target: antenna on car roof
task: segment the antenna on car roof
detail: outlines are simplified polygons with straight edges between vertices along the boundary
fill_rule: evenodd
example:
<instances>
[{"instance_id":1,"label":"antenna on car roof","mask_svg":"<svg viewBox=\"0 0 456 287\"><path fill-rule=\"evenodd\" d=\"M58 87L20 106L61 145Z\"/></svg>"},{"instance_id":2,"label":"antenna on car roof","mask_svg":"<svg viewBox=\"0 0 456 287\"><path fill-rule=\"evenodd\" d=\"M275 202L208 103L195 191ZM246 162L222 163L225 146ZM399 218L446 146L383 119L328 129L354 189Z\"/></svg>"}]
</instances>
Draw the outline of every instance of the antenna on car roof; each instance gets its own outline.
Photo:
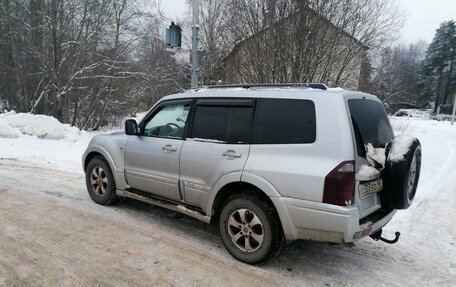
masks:
<instances>
[{"instance_id":1,"label":"antenna on car roof","mask_svg":"<svg viewBox=\"0 0 456 287\"><path fill-rule=\"evenodd\" d=\"M212 89L234 88L242 88L246 89L255 88L275 88L273 87L281 88L279 87L286 88L310 88L323 90L327 90L328 88L325 84L319 83L284 83L274 84L266 83L264 84L236 84L218 85L208 86L205 88Z\"/></svg>"}]
</instances>

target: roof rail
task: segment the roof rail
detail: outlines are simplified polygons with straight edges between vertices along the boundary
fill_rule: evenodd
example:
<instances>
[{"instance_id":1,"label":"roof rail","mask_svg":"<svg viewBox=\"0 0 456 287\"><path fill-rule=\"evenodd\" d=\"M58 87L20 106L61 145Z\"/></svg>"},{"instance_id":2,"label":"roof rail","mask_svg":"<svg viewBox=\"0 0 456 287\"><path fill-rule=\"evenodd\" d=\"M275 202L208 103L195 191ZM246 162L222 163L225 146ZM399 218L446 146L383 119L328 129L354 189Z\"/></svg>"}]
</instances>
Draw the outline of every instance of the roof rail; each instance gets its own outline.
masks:
<instances>
[{"instance_id":1,"label":"roof rail","mask_svg":"<svg viewBox=\"0 0 456 287\"><path fill-rule=\"evenodd\" d=\"M238 84L216 85L208 86L205 88L212 89L234 88L243 88L247 89L254 88L272 88L276 87L291 88L310 88L323 90L327 90L328 88L325 84L319 83L279 83L275 84L271 83L268 83L264 84Z\"/></svg>"}]
</instances>

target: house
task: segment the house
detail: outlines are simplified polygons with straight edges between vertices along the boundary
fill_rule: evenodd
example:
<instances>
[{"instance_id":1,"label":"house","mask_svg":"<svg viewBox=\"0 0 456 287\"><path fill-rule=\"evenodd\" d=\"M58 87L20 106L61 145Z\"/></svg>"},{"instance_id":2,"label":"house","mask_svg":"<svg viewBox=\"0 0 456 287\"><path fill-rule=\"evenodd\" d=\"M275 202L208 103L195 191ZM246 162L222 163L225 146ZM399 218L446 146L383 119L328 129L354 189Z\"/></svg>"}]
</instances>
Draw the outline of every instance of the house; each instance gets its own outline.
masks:
<instances>
[{"instance_id":1,"label":"house","mask_svg":"<svg viewBox=\"0 0 456 287\"><path fill-rule=\"evenodd\" d=\"M358 90L368 67L366 52L369 48L346 32L339 28L307 6L302 7L287 17L271 25L259 32L237 43L232 50L224 59L224 69L223 82L227 84L258 83L280 83L319 82L334 86L339 86L353 90Z\"/></svg>"}]
</instances>

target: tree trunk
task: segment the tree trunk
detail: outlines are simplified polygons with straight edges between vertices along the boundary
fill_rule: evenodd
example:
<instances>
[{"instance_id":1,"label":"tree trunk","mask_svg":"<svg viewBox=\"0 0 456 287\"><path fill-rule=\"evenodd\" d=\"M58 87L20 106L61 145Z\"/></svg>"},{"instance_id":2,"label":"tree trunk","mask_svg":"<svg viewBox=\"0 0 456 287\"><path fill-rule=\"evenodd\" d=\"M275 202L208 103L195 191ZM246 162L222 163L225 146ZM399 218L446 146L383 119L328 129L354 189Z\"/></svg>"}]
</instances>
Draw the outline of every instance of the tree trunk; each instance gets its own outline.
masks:
<instances>
[{"instance_id":1,"label":"tree trunk","mask_svg":"<svg viewBox=\"0 0 456 287\"><path fill-rule=\"evenodd\" d=\"M454 68L454 60L452 60L450 64L450 68L448 74L448 76L446 80L446 84L444 93L444 97L442 103L443 105L447 104L447 100L449 95L451 83L452 83L452 76Z\"/></svg>"},{"instance_id":2,"label":"tree trunk","mask_svg":"<svg viewBox=\"0 0 456 287\"><path fill-rule=\"evenodd\" d=\"M440 67L439 68L439 78L438 82L437 91L435 97L435 102L433 114L437 114L438 110L438 107L440 103L440 97L442 93L443 73L444 68L443 65Z\"/></svg>"}]
</instances>

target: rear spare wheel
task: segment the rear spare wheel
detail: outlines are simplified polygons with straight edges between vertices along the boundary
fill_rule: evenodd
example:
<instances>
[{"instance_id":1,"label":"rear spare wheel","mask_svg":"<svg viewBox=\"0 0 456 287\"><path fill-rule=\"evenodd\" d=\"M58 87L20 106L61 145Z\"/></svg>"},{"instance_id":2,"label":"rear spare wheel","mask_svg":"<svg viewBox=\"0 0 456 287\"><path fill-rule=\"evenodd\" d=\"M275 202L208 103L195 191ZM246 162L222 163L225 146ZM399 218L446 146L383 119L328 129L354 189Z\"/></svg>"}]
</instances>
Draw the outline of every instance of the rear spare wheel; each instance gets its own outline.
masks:
<instances>
[{"instance_id":1,"label":"rear spare wheel","mask_svg":"<svg viewBox=\"0 0 456 287\"><path fill-rule=\"evenodd\" d=\"M389 209L408 209L412 203L415 196L420 175L421 161L421 145L418 139L414 138L410 139L411 144L404 146L402 142L396 138L392 144L391 148L387 148L388 153L387 157L388 159L385 164L385 168L382 173L383 183L383 190L380 194L382 206ZM399 155L397 151L405 148L405 153Z\"/></svg>"}]
</instances>

